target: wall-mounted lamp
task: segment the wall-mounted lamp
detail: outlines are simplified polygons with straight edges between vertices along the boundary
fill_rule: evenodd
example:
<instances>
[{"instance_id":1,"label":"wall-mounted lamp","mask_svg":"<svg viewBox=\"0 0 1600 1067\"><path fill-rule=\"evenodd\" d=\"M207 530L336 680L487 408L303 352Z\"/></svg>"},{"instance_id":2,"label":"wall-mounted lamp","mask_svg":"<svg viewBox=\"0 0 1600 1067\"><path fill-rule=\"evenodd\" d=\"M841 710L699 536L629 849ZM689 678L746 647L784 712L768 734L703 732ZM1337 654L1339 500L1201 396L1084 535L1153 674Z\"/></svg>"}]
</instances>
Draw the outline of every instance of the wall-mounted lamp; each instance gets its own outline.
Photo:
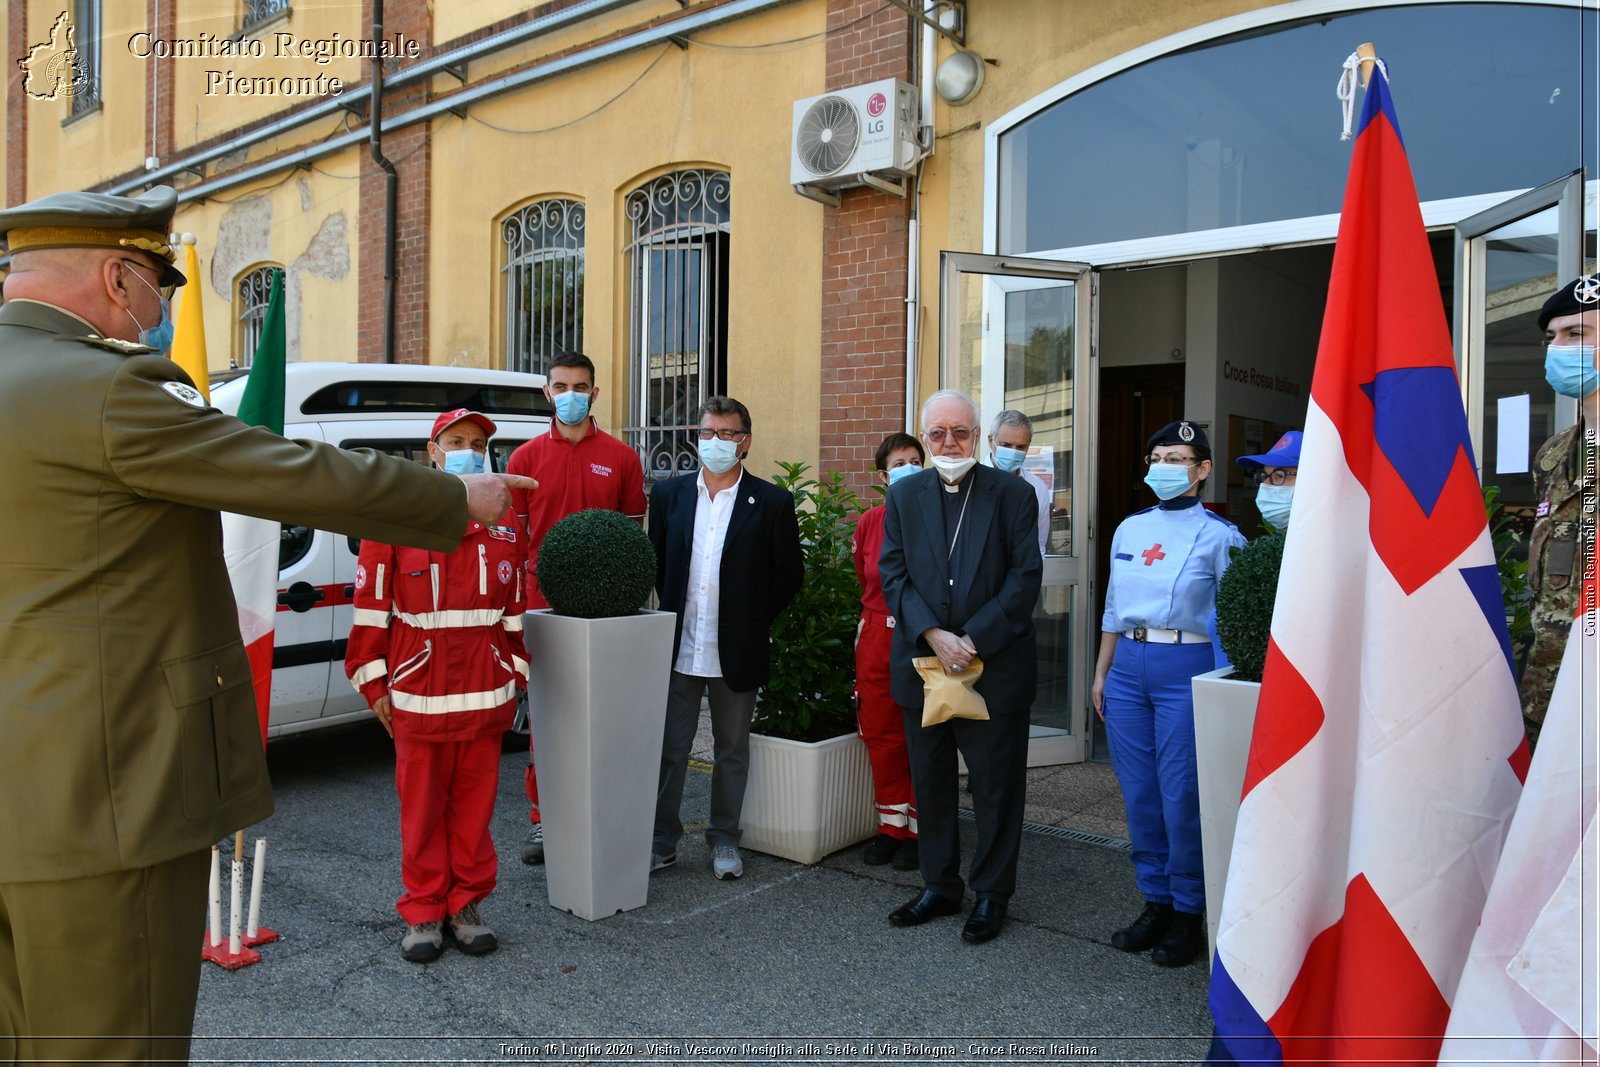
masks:
<instances>
[{"instance_id":1,"label":"wall-mounted lamp","mask_svg":"<svg viewBox=\"0 0 1600 1067\"><path fill-rule=\"evenodd\" d=\"M941 99L953 106L963 105L973 99L982 88L985 76L985 61L976 52L964 49L953 53L940 63L936 72L934 82L936 90Z\"/></svg>"}]
</instances>

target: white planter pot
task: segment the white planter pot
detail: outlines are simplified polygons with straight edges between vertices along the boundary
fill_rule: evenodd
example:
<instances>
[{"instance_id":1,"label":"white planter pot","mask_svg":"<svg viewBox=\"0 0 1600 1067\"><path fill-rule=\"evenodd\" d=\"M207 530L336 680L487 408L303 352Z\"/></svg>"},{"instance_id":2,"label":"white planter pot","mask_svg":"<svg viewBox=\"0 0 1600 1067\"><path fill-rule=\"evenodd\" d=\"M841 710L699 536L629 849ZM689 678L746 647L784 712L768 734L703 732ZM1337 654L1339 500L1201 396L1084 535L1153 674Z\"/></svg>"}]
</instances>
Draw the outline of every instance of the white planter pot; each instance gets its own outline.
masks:
<instances>
[{"instance_id":1,"label":"white planter pot","mask_svg":"<svg viewBox=\"0 0 1600 1067\"><path fill-rule=\"evenodd\" d=\"M591 921L643 906L647 898L649 862L675 619L674 613L652 611L619 618L580 619L538 610L524 616L525 637L530 656L530 717L544 837L549 904Z\"/></svg>"},{"instance_id":2,"label":"white planter pot","mask_svg":"<svg viewBox=\"0 0 1600 1067\"><path fill-rule=\"evenodd\" d=\"M1200 814L1207 909L1209 960L1214 960L1217 933L1261 684L1232 679L1233 667L1228 667L1192 678Z\"/></svg>"},{"instance_id":3,"label":"white planter pot","mask_svg":"<svg viewBox=\"0 0 1600 1067\"><path fill-rule=\"evenodd\" d=\"M871 774L865 743L855 733L809 744L752 733L748 783L741 816L741 846L804 864L813 864L833 852L871 837L877 828Z\"/></svg>"}]
</instances>

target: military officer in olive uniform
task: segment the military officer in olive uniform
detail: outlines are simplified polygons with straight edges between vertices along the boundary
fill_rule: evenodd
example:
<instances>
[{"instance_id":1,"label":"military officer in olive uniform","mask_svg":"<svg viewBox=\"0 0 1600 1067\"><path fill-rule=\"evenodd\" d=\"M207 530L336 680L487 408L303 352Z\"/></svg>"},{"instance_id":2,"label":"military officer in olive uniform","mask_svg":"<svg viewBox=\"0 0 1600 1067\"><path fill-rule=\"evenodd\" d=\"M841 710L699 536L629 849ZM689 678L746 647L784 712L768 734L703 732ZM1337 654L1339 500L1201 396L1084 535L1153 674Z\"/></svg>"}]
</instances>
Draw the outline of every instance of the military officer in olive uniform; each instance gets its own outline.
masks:
<instances>
[{"instance_id":1,"label":"military officer in olive uniform","mask_svg":"<svg viewBox=\"0 0 1600 1067\"><path fill-rule=\"evenodd\" d=\"M1579 399L1578 422L1545 442L1536 455L1532 466L1538 503L1529 549L1528 578L1532 592L1533 643L1521 682L1523 710L1530 745L1536 742L1575 615L1586 569L1593 565L1595 535L1596 431L1600 426L1600 375L1596 369L1596 346L1600 339L1600 274L1576 278L1556 292L1542 307L1537 323L1547 342L1546 379L1557 393Z\"/></svg>"},{"instance_id":2,"label":"military officer in olive uniform","mask_svg":"<svg viewBox=\"0 0 1600 1067\"><path fill-rule=\"evenodd\" d=\"M533 488L532 480L489 474L467 480L387 457L283 439L210 409L183 371L137 338L165 344L170 289L184 283L166 239L177 195L162 187L133 198L84 193L56 194L0 213L12 260L0 313L0 431L5 441L0 513L0 1059L186 1060L198 984L209 848L220 837L271 814L272 801L247 663L222 553L219 509L441 551L456 547L471 517L492 522L510 505L509 487Z\"/></svg>"}]
</instances>

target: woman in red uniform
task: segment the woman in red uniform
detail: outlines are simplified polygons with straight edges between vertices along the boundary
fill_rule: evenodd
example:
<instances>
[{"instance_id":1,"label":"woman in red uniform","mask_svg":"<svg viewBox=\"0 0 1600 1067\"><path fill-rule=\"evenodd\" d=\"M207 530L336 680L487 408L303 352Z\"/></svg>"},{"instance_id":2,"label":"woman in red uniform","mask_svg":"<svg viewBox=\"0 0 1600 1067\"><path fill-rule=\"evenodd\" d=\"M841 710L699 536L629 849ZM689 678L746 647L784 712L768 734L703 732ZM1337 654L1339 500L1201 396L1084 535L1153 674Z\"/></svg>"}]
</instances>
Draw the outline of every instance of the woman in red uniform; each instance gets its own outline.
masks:
<instances>
[{"instance_id":1,"label":"woman in red uniform","mask_svg":"<svg viewBox=\"0 0 1600 1067\"><path fill-rule=\"evenodd\" d=\"M345 669L395 743L401 820L403 894L396 907L409 926L401 946L405 960L423 963L439 958L446 924L461 951L475 956L495 950L496 936L483 922L477 906L496 885L497 859L489 828L497 788L502 735L511 724L518 688L526 686L528 668L522 638L524 541L509 510L495 525L470 524L456 552L444 554L364 541L360 553ZM435 466L455 474L486 471L488 442L496 427L485 415L458 408L437 418L427 452Z\"/></svg>"},{"instance_id":2,"label":"woman in red uniform","mask_svg":"<svg viewBox=\"0 0 1600 1067\"><path fill-rule=\"evenodd\" d=\"M880 504L860 515L852 541L852 555L862 590L862 611L855 651L858 729L867 746L873 774L879 833L863 852L864 862L872 866L890 863L898 870L916 870L919 864L915 802L909 768L902 714L891 695L889 670L890 646L894 619L889 615L877 567L883 539L884 505ZM918 439L908 433L894 433L881 442L875 454L876 478L887 487L922 468L926 456Z\"/></svg>"}]
</instances>

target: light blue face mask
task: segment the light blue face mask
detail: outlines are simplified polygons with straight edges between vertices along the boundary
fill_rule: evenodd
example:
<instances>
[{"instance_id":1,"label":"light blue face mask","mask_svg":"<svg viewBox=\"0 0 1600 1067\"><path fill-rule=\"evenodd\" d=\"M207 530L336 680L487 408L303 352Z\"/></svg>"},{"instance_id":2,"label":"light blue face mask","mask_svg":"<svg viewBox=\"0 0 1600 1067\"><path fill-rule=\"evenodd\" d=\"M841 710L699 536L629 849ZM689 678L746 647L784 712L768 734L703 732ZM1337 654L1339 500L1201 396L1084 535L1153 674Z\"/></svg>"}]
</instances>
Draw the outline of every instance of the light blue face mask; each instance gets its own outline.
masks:
<instances>
[{"instance_id":1,"label":"light blue face mask","mask_svg":"<svg viewBox=\"0 0 1600 1067\"><path fill-rule=\"evenodd\" d=\"M451 474L462 475L480 474L486 472L486 454L468 448L457 450L441 450L444 458L444 471Z\"/></svg>"},{"instance_id":2,"label":"light blue face mask","mask_svg":"<svg viewBox=\"0 0 1600 1067\"><path fill-rule=\"evenodd\" d=\"M887 473L888 482L889 486L893 486L899 481L921 471L921 465L907 463L890 469Z\"/></svg>"},{"instance_id":3,"label":"light blue face mask","mask_svg":"<svg viewBox=\"0 0 1600 1067\"><path fill-rule=\"evenodd\" d=\"M1000 446L996 446L993 451L993 463L996 469L1004 472L1011 473L1020 470L1027 456L1026 450Z\"/></svg>"},{"instance_id":4,"label":"light blue face mask","mask_svg":"<svg viewBox=\"0 0 1600 1067\"><path fill-rule=\"evenodd\" d=\"M1550 345L1547 350L1545 365L1546 380L1555 392L1561 395L1578 399L1582 399L1593 393L1600 384L1600 375L1595 368L1595 347L1590 345Z\"/></svg>"},{"instance_id":5,"label":"light blue face mask","mask_svg":"<svg viewBox=\"0 0 1600 1067\"><path fill-rule=\"evenodd\" d=\"M1171 500L1187 491L1191 485L1189 478L1190 467L1176 464L1156 463L1149 466L1144 482L1163 501Z\"/></svg>"},{"instance_id":6,"label":"light blue face mask","mask_svg":"<svg viewBox=\"0 0 1600 1067\"><path fill-rule=\"evenodd\" d=\"M1259 486L1256 498L1257 507L1263 519L1277 529L1282 529L1288 525L1295 488L1291 485L1276 486L1268 484L1263 484Z\"/></svg>"},{"instance_id":7,"label":"light blue face mask","mask_svg":"<svg viewBox=\"0 0 1600 1067\"><path fill-rule=\"evenodd\" d=\"M557 418L565 425L576 425L584 421L588 415L590 406L590 394L569 390L554 396L554 405Z\"/></svg>"},{"instance_id":8,"label":"light blue face mask","mask_svg":"<svg viewBox=\"0 0 1600 1067\"><path fill-rule=\"evenodd\" d=\"M145 329L130 309L125 309L139 330L138 339L140 343L163 353L169 350L175 338L175 324L171 315L169 300L160 296L160 291L150 284L137 270L130 272L157 295L161 306L161 318L158 325Z\"/></svg>"},{"instance_id":9,"label":"light blue face mask","mask_svg":"<svg viewBox=\"0 0 1600 1067\"><path fill-rule=\"evenodd\" d=\"M733 468L738 463L737 447L734 442L721 440L714 437L709 440L699 440L698 445L699 458L703 466L714 473L721 474Z\"/></svg>"}]
</instances>

